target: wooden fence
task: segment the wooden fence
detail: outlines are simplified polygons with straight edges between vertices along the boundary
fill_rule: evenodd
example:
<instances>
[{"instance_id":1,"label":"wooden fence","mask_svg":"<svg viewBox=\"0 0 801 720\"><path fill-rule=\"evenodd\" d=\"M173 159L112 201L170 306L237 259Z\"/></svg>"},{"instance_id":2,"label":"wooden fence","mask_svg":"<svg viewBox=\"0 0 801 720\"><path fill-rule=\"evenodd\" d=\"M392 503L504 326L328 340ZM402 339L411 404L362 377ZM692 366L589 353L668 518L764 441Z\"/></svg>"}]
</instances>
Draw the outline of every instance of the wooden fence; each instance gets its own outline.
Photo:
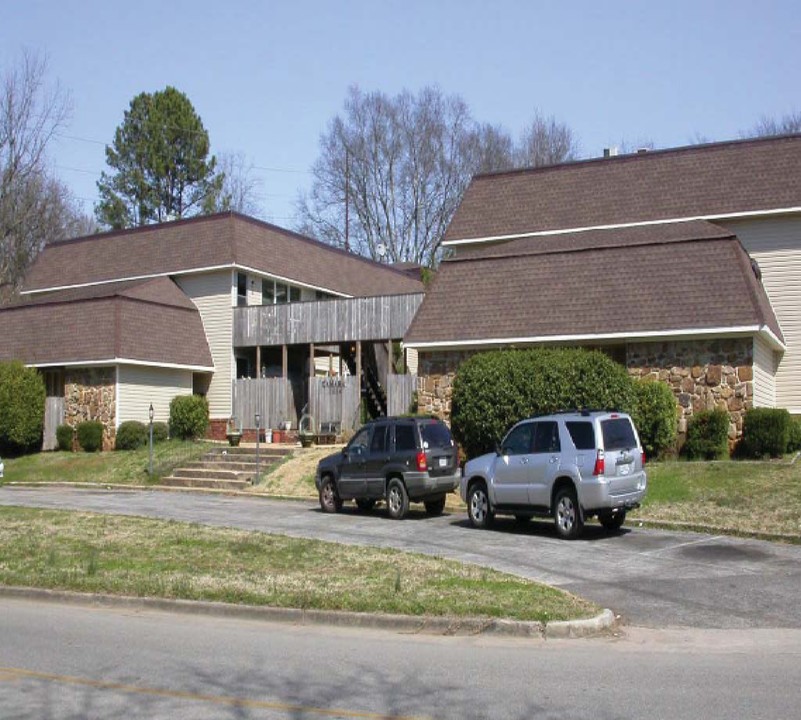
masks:
<instances>
[{"instance_id":1,"label":"wooden fence","mask_svg":"<svg viewBox=\"0 0 801 720\"><path fill-rule=\"evenodd\" d=\"M57 449L56 428L64 422L65 412L65 401L64 397L49 396L46 398L42 450L47 451Z\"/></svg>"},{"instance_id":2,"label":"wooden fence","mask_svg":"<svg viewBox=\"0 0 801 720\"><path fill-rule=\"evenodd\" d=\"M353 430L357 428L360 420L360 404L359 389L357 379L351 376L338 377L314 378L309 379L310 389L309 413L313 419L315 427L315 432L325 432L330 430L336 433L346 430Z\"/></svg>"},{"instance_id":3,"label":"wooden fence","mask_svg":"<svg viewBox=\"0 0 801 720\"><path fill-rule=\"evenodd\" d=\"M298 420L292 383L282 378L240 379L233 381L232 411L237 423L244 429L253 429L255 425L255 413L259 413L261 417L261 428L278 428L280 423L288 421L296 428Z\"/></svg>"},{"instance_id":4,"label":"wooden fence","mask_svg":"<svg viewBox=\"0 0 801 720\"><path fill-rule=\"evenodd\" d=\"M399 415L406 414L410 412L416 412L416 408L412 408L412 403L416 389L417 380L417 376L412 374L396 375L390 374L387 379L387 415Z\"/></svg>"}]
</instances>

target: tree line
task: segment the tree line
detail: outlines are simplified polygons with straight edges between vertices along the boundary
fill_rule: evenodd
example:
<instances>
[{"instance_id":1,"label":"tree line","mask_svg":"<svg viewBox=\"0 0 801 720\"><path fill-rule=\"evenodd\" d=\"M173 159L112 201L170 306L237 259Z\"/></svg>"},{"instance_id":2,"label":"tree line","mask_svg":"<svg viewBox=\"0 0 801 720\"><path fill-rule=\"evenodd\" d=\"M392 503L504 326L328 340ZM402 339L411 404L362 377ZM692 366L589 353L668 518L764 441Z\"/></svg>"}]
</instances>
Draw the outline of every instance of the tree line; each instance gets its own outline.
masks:
<instances>
[{"instance_id":1,"label":"tree line","mask_svg":"<svg viewBox=\"0 0 801 720\"><path fill-rule=\"evenodd\" d=\"M462 98L431 87L392 96L380 91L366 92L352 86L347 93L341 112L334 116L320 136L318 157L312 167L311 188L298 196L296 230L333 245L385 262L412 262L431 267L439 261L442 236L473 174L555 164L580 158L580 146L572 130L554 117L535 112L521 135L515 139L503 127L477 121ZM71 109L70 97L60 86L47 83L47 63L35 54L23 53L18 64L5 72L0 89L0 302L18 287L33 259L47 243L104 229L119 229L227 210L260 215L258 184L243 154L213 155L207 130L188 97L174 87L133 97L106 150L106 168L97 184L99 197L93 219L84 215L66 185L53 172L46 153L55 136L67 127ZM745 137L801 132L800 112L777 119L763 118L741 136Z\"/></svg>"}]
</instances>

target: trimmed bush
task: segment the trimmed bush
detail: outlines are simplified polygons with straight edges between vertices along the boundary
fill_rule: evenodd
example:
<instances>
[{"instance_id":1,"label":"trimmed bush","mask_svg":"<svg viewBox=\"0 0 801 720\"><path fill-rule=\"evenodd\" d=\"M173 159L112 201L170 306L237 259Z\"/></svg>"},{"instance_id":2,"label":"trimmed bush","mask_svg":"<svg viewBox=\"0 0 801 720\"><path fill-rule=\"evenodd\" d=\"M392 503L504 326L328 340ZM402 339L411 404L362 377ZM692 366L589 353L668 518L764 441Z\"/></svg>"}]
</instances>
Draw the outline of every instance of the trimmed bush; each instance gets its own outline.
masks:
<instances>
[{"instance_id":1,"label":"trimmed bush","mask_svg":"<svg viewBox=\"0 0 801 720\"><path fill-rule=\"evenodd\" d=\"M69 425L64 424L57 426L56 433L57 445L59 450L69 452L73 450L73 440L75 431L73 427Z\"/></svg>"},{"instance_id":2,"label":"trimmed bush","mask_svg":"<svg viewBox=\"0 0 801 720\"><path fill-rule=\"evenodd\" d=\"M748 410L745 415L743 421L742 452L745 457L758 458L767 456L774 457L779 457L787 452L790 438L791 417L788 411L784 409L768 408L763 407Z\"/></svg>"},{"instance_id":3,"label":"trimmed bush","mask_svg":"<svg viewBox=\"0 0 801 720\"><path fill-rule=\"evenodd\" d=\"M672 390L667 384L654 380L635 381L636 402L632 415L642 444L648 456L658 457L675 446L677 430L677 402Z\"/></svg>"},{"instance_id":4,"label":"trimmed bush","mask_svg":"<svg viewBox=\"0 0 801 720\"><path fill-rule=\"evenodd\" d=\"M98 421L85 421L77 424L77 437L80 447L86 452L96 452L102 448L104 427L102 423Z\"/></svg>"},{"instance_id":5,"label":"trimmed bush","mask_svg":"<svg viewBox=\"0 0 801 720\"><path fill-rule=\"evenodd\" d=\"M39 372L32 368L26 368L20 360L10 362L0 362L0 450L14 453L32 450L41 442L44 423L45 401L46 392L44 382Z\"/></svg>"},{"instance_id":6,"label":"trimmed bush","mask_svg":"<svg viewBox=\"0 0 801 720\"><path fill-rule=\"evenodd\" d=\"M492 450L511 426L520 419L534 415L575 408L610 409L631 412L635 403L635 393L632 381L623 367L601 352L570 348L490 351L473 355L459 367L454 383L452 402L452 427L454 435L469 458Z\"/></svg>"},{"instance_id":7,"label":"trimmed bush","mask_svg":"<svg viewBox=\"0 0 801 720\"><path fill-rule=\"evenodd\" d=\"M729 415L726 411L719 409L708 411L701 411L692 416L688 424L686 441L682 449L684 454L691 459L720 459L728 456L728 432L730 421Z\"/></svg>"},{"instance_id":8,"label":"trimmed bush","mask_svg":"<svg viewBox=\"0 0 801 720\"><path fill-rule=\"evenodd\" d=\"M126 421L121 423L116 433L115 450L134 450L147 444L149 432L149 428L139 421Z\"/></svg>"},{"instance_id":9,"label":"trimmed bush","mask_svg":"<svg viewBox=\"0 0 801 720\"><path fill-rule=\"evenodd\" d=\"M796 452L801 451L801 418L791 418L789 429L787 452Z\"/></svg>"},{"instance_id":10,"label":"trimmed bush","mask_svg":"<svg viewBox=\"0 0 801 720\"><path fill-rule=\"evenodd\" d=\"M190 395L186 396L177 396L170 402L170 410L169 433L171 437L183 439L194 439L204 436L208 428L209 422L209 410L206 398L198 395Z\"/></svg>"},{"instance_id":11,"label":"trimmed bush","mask_svg":"<svg viewBox=\"0 0 801 720\"><path fill-rule=\"evenodd\" d=\"M153 422L153 442L157 443L165 441L169 438L169 428L167 423L163 422Z\"/></svg>"}]
</instances>

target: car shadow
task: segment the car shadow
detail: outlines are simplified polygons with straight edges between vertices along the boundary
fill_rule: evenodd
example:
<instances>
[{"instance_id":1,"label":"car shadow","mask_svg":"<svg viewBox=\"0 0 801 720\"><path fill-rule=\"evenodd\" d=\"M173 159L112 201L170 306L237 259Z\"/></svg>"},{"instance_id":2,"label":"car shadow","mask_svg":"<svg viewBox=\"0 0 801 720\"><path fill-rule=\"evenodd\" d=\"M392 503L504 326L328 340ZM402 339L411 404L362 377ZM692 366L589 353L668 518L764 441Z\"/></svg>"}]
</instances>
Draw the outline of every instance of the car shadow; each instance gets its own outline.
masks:
<instances>
[{"instance_id":1,"label":"car shadow","mask_svg":"<svg viewBox=\"0 0 801 720\"><path fill-rule=\"evenodd\" d=\"M468 529L474 532L492 532L513 535L559 539L552 520L548 518L534 518L526 522L517 521L514 517L498 516L494 520L491 526L483 530L473 527L467 517L453 519L450 524L454 526ZM624 527L617 531L611 533L605 529L592 518L584 526L582 534L574 540L565 542L595 542L603 540L611 540L625 535L631 532L630 528Z\"/></svg>"}]
</instances>

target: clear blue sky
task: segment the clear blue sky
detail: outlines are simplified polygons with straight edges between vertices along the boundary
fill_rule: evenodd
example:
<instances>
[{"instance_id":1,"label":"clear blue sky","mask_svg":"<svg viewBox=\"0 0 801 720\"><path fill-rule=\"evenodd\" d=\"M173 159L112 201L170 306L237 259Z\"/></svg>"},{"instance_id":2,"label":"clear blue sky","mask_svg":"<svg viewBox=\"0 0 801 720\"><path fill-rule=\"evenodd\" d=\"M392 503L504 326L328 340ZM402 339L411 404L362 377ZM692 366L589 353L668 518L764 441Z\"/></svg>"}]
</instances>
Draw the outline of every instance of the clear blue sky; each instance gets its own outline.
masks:
<instances>
[{"instance_id":1,"label":"clear blue sky","mask_svg":"<svg viewBox=\"0 0 801 720\"><path fill-rule=\"evenodd\" d=\"M393 94L433 84L465 98L476 120L502 125L516 136L537 109L566 123L578 137L583 157L599 156L605 146L651 141L658 147L684 146L699 136L712 140L736 138L763 115L777 117L801 110L801 4L796 1L656 2L493 0L294 0L253 2L193 0L84 1L0 0L0 72L18 60L23 47L48 55L50 76L72 94L72 123L51 151L55 170L91 213L96 197L96 181L104 167L104 150L134 95L172 85L188 95L210 134L213 152L240 152L259 169L264 218L291 228L297 192L310 184L309 168L319 153L319 135L342 106L349 85Z\"/></svg>"}]
</instances>

